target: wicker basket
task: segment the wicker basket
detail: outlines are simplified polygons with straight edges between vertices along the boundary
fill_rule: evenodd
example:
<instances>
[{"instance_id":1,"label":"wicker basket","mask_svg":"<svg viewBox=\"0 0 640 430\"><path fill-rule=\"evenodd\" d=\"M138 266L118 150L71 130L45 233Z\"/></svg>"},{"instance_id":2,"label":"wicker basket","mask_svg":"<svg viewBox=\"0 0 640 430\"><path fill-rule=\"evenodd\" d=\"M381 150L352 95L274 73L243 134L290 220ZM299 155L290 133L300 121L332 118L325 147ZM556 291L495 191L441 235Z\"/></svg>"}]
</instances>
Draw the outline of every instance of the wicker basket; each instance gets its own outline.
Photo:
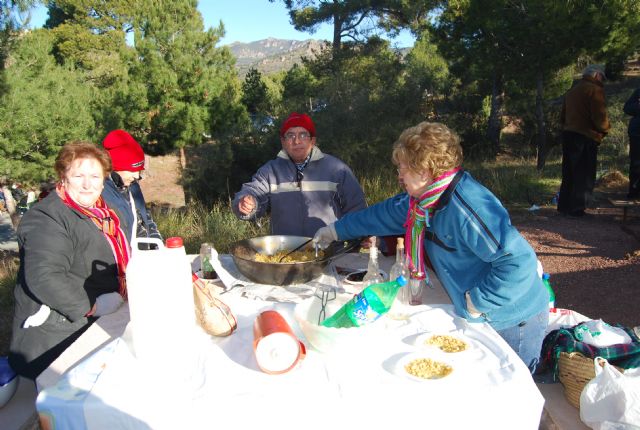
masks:
<instances>
[{"instance_id":1,"label":"wicker basket","mask_svg":"<svg viewBox=\"0 0 640 430\"><path fill-rule=\"evenodd\" d=\"M576 352L571 353L561 352L559 357L558 366L558 370L559 378L564 387L564 394L570 404L579 409L580 407L580 399L581 393L588 382L595 377L594 359L586 357L580 353ZM614 365L618 370L622 371L624 370Z\"/></svg>"}]
</instances>

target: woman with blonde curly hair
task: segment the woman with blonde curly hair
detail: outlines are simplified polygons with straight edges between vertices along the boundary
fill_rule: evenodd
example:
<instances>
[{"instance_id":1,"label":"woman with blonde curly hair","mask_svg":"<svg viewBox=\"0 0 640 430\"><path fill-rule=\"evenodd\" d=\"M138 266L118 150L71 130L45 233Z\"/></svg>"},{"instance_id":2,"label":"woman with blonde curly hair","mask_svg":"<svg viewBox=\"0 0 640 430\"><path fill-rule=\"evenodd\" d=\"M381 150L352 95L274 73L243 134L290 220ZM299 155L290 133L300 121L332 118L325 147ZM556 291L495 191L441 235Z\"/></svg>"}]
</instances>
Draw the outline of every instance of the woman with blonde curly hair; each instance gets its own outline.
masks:
<instances>
[{"instance_id":1,"label":"woman with blonde curly hair","mask_svg":"<svg viewBox=\"0 0 640 430\"><path fill-rule=\"evenodd\" d=\"M333 240L344 240L371 235L382 236L404 234L411 279L423 279L428 276L425 267L425 252L429 257L435 272L451 299L457 314L471 322L488 323L503 337L533 373L537 365L548 320L548 293L537 273L537 259L534 250L510 222L509 214L493 193L479 183L462 168L463 154L458 135L443 124L424 122L403 131L393 148L392 161L397 166L399 181L406 191L361 211L349 214L334 223L318 230L313 240L322 246Z\"/></svg>"}]
</instances>

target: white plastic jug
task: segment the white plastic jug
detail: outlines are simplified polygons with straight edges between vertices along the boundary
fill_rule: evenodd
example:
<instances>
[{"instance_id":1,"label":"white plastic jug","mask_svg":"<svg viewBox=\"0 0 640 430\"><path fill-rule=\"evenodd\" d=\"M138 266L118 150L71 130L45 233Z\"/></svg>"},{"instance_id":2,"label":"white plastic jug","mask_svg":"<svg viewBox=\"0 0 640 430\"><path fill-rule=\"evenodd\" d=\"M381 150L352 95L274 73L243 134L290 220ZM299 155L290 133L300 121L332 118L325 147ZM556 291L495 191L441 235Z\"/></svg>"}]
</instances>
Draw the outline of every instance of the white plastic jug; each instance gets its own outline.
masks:
<instances>
[{"instance_id":1,"label":"white plastic jug","mask_svg":"<svg viewBox=\"0 0 640 430\"><path fill-rule=\"evenodd\" d=\"M137 359L149 364L161 362L164 355L177 353L181 356L188 356L192 353L196 327L191 268L181 238L168 238L166 247L159 239L147 238L139 238L132 241L132 255L127 267L126 274L133 346ZM138 243L156 244L158 249L148 250L139 250Z\"/></svg>"}]
</instances>

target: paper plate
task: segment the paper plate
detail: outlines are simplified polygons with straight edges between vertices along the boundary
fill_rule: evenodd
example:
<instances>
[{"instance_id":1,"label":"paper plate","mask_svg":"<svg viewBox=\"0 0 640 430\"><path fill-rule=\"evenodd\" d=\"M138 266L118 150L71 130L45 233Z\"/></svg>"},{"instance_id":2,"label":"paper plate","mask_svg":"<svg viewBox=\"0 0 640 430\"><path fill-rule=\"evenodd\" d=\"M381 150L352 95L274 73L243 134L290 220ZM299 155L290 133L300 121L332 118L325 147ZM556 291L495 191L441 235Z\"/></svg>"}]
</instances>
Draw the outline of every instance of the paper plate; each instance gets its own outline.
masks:
<instances>
[{"instance_id":1,"label":"paper plate","mask_svg":"<svg viewBox=\"0 0 640 430\"><path fill-rule=\"evenodd\" d=\"M362 280L367 271L366 268L362 270L355 270L349 273L344 277L343 282L350 285L358 285L362 284ZM379 272L382 278L385 279L388 277L386 271L380 270Z\"/></svg>"},{"instance_id":2,"label":"paper plate","mask_svg":"<svg viewBox=\"0 0 640 430\"><path fill-rule=\"evenodd\" d=\"M459 372L460 364L446 357L442 354L426 351L420 351L422 352L408 353L399 359L396 368L396 374L414 381L424 383L447 383L455 379ZM420 376L421 372L424 376Z\"/></svg>"},{"instance_id":3,"label":"paper plate","mask_svg":"<svg viewBox=\"0 0 640 430\"><path fill-rule=\"evenodd\" d=\"M415 338L414 345L421 350L437 352L443 354L448 357L455 360L462 359L481 359L485 353L474 340L457 331L449 332L426 332L419 335ZM430 344L429 341L435 337L443 341L439 343ZM464 349L458 349L460 342L464 342Z\"/></svg>"}]
</instances>

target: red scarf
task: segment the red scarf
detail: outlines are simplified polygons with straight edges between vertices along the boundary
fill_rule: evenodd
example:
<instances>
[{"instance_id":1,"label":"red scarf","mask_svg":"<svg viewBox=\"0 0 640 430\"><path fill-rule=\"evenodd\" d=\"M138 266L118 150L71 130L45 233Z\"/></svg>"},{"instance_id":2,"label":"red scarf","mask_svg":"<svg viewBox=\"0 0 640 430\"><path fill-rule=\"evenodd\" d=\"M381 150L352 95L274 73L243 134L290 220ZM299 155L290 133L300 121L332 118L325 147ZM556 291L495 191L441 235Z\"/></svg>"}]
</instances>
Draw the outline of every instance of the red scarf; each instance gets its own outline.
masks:
<instances>
[{"instance_id":1,"label":"red scarf","mask_svg":"<svg viewBox=\"0 0 640 430\"><path fill-rule=\"evenodd\" d=\"M118 272L118 278L120 287L119 292L124 299L127 300L126 276L125 278L126 267L130 257L129 250L129 246L125 235L121 229L119 219L114 211L107 206L102 197L99 197L93 208L86 208L79 205L70 197L63 185L59 184L57 187L57 191L63 202L69 207L88 217L103 234L110 246L116 261Z\"/></svg>"}]
</instances>

